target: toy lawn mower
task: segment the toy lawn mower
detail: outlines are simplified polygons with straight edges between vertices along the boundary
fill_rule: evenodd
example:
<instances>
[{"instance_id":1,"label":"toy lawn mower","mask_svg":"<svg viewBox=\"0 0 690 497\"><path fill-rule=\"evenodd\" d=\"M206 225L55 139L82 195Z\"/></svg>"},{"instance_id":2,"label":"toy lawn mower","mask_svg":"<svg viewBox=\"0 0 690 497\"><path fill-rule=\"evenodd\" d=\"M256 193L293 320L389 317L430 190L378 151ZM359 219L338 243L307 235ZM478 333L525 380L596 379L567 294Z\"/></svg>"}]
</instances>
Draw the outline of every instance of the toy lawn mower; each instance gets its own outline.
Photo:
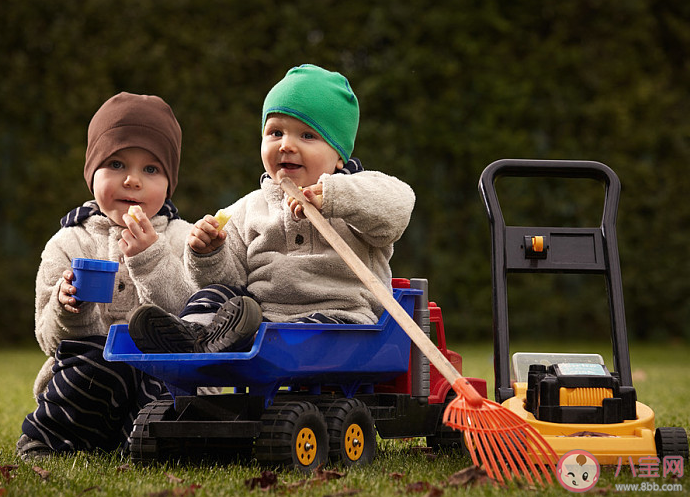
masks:
<instances>
[{"instance_id":1,"label":"toy lawn mower","mask_svg":"<svg viewBox=\"0 0 690 497\"><path fill-rule=\"evenodd\" d=\"M621 457L627 463L630 456L636 465L642 456L680 456L688 459L688 441L686 431L681 427L654 428L654 414L651 408L639 402L633 387L626 328L621 275L616 234L616 219L620 190L620 180L608 166L597 162L574 161L501 160L488 165L480 177L479 188L489 217L492 245L495 393L496 400L523 418L545 438L560 456L574 449L586 450L596 457L600 464L616 464ZM605 276L609 300L614 370L609 372L600 354L515 353L513 357L514 381L511 385L509 345L507 273L562 273L601 274ZM605 195L601 226L592 228L506 226L494 184L501 177L533 177L588 178L604 183Z\"/></svg>"}]
</instances>

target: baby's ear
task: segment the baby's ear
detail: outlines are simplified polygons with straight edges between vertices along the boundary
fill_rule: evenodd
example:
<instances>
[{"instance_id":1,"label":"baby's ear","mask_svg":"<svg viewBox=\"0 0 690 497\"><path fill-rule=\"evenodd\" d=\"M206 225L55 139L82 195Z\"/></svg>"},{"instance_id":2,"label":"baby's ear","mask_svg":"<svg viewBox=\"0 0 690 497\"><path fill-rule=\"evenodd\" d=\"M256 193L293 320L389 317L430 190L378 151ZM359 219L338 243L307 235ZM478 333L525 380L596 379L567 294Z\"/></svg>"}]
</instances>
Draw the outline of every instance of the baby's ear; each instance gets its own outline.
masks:
<instances>
[{"instance_id":1,"label":"baby's ear","mask_svg":"<svg viewBox=\"0 0 690 497\"><path fill-rule=\"evenodd\" d=\"M336 165L336 170L342 170L344 167L344 162L342 158L343 157L339 157L337 162Z\"/></svg>"}]
</instances>

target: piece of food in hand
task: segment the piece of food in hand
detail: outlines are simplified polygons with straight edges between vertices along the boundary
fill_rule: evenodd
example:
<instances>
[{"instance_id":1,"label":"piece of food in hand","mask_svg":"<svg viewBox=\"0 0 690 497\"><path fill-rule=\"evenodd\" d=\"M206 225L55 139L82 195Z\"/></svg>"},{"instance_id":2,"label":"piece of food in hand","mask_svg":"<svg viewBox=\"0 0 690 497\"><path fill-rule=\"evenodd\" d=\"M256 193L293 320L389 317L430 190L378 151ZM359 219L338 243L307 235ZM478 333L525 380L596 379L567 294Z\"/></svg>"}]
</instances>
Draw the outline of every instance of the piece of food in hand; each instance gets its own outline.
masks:
<instances>
[{"instance_id":1,"label":"piece of food in hand","mask_svg":"<svg viewBox=\"0 0 690 497\"><path fill-rule=\"evenodd\" d=\"M135 205L131 205L129 208L127 213L138 223L139 223L139 220L135 214L136 212L136 207Z\"/></svg>"},{"instance_id":2,"label":"piece of food in hand","mask_svg":"<svg viewBox=\"0 0 690 497\"><path fill-rule=\"evenodd\" d=\"M216 213L214 217L218 222L219 223L218 230L221 230L225 226L229 219L230 219L231 215L226 209L219 209Z\"/></svg>"}]
</instances>

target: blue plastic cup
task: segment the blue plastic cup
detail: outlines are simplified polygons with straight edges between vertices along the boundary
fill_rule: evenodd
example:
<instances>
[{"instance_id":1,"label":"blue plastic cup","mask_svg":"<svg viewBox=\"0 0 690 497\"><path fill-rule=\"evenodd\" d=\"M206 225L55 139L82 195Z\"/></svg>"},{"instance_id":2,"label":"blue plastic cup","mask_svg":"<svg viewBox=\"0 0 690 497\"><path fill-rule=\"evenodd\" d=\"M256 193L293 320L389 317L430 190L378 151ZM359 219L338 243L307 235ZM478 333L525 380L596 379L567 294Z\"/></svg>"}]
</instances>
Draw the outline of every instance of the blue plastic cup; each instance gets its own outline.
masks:
<instances>
[{"instance_id":1,"label":"blue plastic cup","mask_svg":"<svg viewBox=\"0 0 690 497\"><path fill-rule=\"evenodd\" d=\"M72 284L76 289L75 298L80 301L108 303L112 301L115 279L119 266L118 262L92 259L76 258L72 260L72 267L74 275Z\"/></svg>"}]
</instances>

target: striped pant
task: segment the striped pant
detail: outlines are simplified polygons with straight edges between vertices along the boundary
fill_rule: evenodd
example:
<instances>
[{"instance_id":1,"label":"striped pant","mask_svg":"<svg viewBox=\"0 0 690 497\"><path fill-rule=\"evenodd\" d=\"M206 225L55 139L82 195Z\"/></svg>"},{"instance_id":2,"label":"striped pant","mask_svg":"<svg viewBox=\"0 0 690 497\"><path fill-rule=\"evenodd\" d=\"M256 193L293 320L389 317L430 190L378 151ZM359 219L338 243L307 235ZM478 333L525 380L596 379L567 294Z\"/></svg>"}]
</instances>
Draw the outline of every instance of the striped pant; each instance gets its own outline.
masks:
<instances>
[{"instance_id":1,"label":"striped pant","mask_svg":"<svg viewBox=\"0 0 690 497\"><path fill-rule=\"evenodd\" d=\"M127 450L129 445L128 440L134 420L140 411L147 403L169 395L162 381L156 379L122 362L109 362L102 358L106 337L94 336L76 340L66 340L61 342L56 352L56 362L53 368L54 375L48 385L47 390L38 397L38 408L27 416L22 425L22 432L33 439L42 441L57 452L100 449L108 451L120 448Z\"/></svg>"},{"instance_id":2,"label":"striped pant","mask_svg":"<svg viewBox=\"0 0 690 497\"><path fill-rule=\"evenodd\" d=\"M202 289L191 296L179 317L186 320L200 323L205 325L209 324L216 313L225 302L236 296L246 296L258 300L244 288L234 287L218 284L214 284ZM297 318L289 321L304 323L343 324L353 324L344 320L327 316L317 312L304 317ZM263 321L268 321L265 317Z\"/></svg>"}]
</instances>

